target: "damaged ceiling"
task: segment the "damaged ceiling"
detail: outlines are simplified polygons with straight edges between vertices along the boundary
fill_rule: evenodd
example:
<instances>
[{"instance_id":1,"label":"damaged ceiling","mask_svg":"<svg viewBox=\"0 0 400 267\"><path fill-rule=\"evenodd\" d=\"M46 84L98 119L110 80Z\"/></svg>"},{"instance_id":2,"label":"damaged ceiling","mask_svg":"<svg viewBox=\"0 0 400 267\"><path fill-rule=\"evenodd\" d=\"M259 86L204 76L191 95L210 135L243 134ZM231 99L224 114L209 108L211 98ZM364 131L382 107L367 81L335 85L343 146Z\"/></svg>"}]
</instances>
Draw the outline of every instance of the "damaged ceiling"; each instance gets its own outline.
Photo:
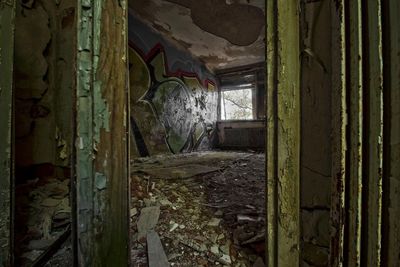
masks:
<instances>
[{"instance_id":1,"label":"damaged ceiling","mask_svg":"<svg viewBox=\"0 0 400 267\"><path fill-rule=\"evenodd\" d=\"M129 0L130 11L137 15L138 17L173 43L188 50L196 57L203 61L210 70L216 70L230 68L252 64L264 61L265 47L264 41L265 9L265 0L205 0L201 1L191 0Z\"/></svg>"}]
</instances>

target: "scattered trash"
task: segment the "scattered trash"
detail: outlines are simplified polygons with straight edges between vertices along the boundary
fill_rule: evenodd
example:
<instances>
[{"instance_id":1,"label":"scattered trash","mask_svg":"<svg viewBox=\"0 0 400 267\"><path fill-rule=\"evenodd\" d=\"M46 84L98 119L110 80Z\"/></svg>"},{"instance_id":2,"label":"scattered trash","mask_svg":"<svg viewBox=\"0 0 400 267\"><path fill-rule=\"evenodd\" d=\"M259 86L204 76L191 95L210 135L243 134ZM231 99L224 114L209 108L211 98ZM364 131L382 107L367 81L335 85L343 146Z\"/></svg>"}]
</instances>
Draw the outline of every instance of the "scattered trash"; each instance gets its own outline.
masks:
<instances>
[{"instance_id":1,"label":"scattered trash","mask_svg":"<svg viewBox=\"0 0 400 267\"><path fill-rule=\"evenodd\" d=\"M221 220L222 219L217 218L213 218L209 221L208 226L212 226L215 227L219 225Z\"/></svg>"},{"instance_id":2,"label":"scattered trash","mask_svg":"<svg viewBox=\"0 0 400 267\"><path fill-rule=\"evenodd\" d=\"M28 180L24 183L16 185L15 195L17 200L15 212L15 227L19 230L15 232L15 241L17 245L16 254L16 259L19 265L29 266L34 262L55 243L62 233L66 231L71 223L71 210L69 200L69 179L63 180L54 178L50 179L42 179Z\"/></svg>"}]
</instances>

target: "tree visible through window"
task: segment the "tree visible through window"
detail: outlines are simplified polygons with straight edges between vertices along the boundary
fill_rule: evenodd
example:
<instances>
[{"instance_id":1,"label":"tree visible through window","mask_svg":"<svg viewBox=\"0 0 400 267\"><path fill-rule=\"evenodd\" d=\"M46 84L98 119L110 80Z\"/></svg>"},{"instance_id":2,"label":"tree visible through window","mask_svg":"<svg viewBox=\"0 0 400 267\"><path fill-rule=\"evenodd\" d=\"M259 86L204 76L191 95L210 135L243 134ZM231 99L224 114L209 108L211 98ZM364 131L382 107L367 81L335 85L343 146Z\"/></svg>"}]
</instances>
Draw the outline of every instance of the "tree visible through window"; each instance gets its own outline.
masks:
<instances>
[{"instance_id":1,"label":"tree visible through window","mask_svg":"<svg viewBox=\"0 0 400 267\"><path fill-rule=\"evenodd\" d=\"M221 116L222 120L249 120L253 119L253 112L252 93L252 89L237 89L233 90L227 90L221 92Z\"/></svg>"}]
</instances>

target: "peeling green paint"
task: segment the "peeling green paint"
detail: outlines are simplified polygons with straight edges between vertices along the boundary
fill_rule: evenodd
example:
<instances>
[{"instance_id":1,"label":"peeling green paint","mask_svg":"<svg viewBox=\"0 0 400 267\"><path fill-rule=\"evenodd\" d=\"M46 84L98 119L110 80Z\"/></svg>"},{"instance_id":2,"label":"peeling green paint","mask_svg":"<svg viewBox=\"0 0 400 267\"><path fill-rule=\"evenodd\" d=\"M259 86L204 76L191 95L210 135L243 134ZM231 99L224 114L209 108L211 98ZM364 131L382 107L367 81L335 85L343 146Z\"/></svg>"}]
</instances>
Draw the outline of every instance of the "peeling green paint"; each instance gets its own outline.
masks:
<instances>
[{"instance_id":1,"label":"peeling green paint","mask_svg":"<svg viewBox=\"0 0 400 267\"><path fill-rule=\"evenodd\" d=\"M91 122L92 114L91 84L92 80L92 46L91 42L92 38L92 25L91 0L78 1L77 16L77 45L78 49L77 60L78 75L77 76L77 127L76 171L77 177L76 185L77 189L77 239L80 239L77 250L79 251L78 260L81 266L89 266L91 261L90 240L92 233L92 219L91 212L93 209L93 183L91 178L93 177L93 169L92 162L94 155L92 148L92 126Z\"/></svg>"},{"instance_id":2,"label":"peeling green paint","mask_svg":"<svg viewBox=\"0 0 400 267\"><path fill-rule=\"evenodd\" d=\"M96 81L95 83L94 81L93 92L94 90L93 95L94 101L93 99L94 111L94 138L97 144L98 143L100 142L100 131L103 129L108 132L110 131L109 120L110 116L110 112L108 106L106 102L103 98L102 96L101 81Z\"/></svg>"},{"instance_id":3,"label":"peeling green paint","mask_svg":"<svg viewBox=\"0 0 400 267\"><path fill-rule=\"evenodd\" d=\"M95 176L95 183L96 187L98 190L102 190L106 188L107 186L107 178L104 174L100 173L96 173Z\"/></svg>"},{"instance_id":4,"label":"peeling green paint","mask_svg":"<svg viewBox=\"0 0 400 267\"><path fill-rule=\"evenodd\" d=\"M94 138L97 144L100 142L100 131L103 129L108 132L110 131L109 126L110 112L107 104L102 95L102 81L97 78L98 74L100 52L101 30L102 1L94 1L93 4L93 56L93 90L94 124Z\"/></svg>"},{"instance_id":5,"label":"peeling green paint","mask_svg":"<svg viewBox=\"0 0 400 267\"><path fill-rule=\"evenodd\" d=\"M78 73L77 78L77 129L76 133L77 189L77 214L78 266L126 266L128 259L127 250L128 222L126 218L128 211L127 204L128 180L127 153L126 122L122 120L127 112L121 108L126 107L127 97L125 84L128 80L123 76L127 73L126 58L126 34L121 31L126 29L126 17L126 8L120 6L111 0L98 1L92 0L78 0L77 45L78 49L77 62ZM111 122L111 116L116 119ZM119 3L126 4L126 0Z\"/></svg>"}]
</instances>

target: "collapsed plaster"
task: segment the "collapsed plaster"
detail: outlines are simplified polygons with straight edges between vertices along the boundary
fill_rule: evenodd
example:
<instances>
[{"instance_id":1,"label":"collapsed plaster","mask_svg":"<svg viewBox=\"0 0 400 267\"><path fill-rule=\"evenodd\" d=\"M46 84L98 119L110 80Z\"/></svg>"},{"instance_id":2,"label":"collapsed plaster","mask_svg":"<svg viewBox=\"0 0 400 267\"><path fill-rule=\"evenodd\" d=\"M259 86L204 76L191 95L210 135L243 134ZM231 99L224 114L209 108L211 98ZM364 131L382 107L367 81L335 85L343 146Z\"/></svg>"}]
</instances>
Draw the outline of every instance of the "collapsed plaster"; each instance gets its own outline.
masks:
<instances>
[{"instance_id":1,"label":"collapsed plaster","mask_svg":"<svg viewBox=\"0 0 400 267\"><path fill-rule=\"evenodd\" d=\"M211 70L221 69L248 65L264 61L265 51L264 36L265 36L263 28L265 21L263 12L260 14L262 25L255 39L251 43L244 46L236 45L225 39L216 35L213 31L209 32L196 25L192 17L192 11L187 7L166 1L162 0L153 0L149 1L137 0L129 0L130 11L151 28L159 32L172 44L183 50L189 51L194 57L200 59ZM200 18L210 24L205 27L212 27L218 31L222 29L219 21L211 17L210 10L213 11L215 8L212 1L193 1L195 4L194 8ZM230 3L252 9L256 8L257 10L264 11L265 7L264 1L258 0L241 0L237 1L231 1ZM240 16L234 18L230 18L230 25L234 25L235 30L239 27L246 27L246 33L250 28L248 21ZM232 35L239 35L245 38L251 38L246 34L238 32Z\"/></svg>"},{"instance_id":2,"label":"collapsed plaster","mask_svg":"<svg viewBox=\"0 0 400 267\"><path fill-rule=\"evenodd\" d=\"M190 9L193 23L198 26L203 30L210 33L223 38L235 45L242 46L248 46L256 41L265 22L264 14L262 9L258 7L239 3L227 3L223 1L207 0L203 1L187 0L167 0L170 2L175 3Z\"/></svg>"}]
</instances>

